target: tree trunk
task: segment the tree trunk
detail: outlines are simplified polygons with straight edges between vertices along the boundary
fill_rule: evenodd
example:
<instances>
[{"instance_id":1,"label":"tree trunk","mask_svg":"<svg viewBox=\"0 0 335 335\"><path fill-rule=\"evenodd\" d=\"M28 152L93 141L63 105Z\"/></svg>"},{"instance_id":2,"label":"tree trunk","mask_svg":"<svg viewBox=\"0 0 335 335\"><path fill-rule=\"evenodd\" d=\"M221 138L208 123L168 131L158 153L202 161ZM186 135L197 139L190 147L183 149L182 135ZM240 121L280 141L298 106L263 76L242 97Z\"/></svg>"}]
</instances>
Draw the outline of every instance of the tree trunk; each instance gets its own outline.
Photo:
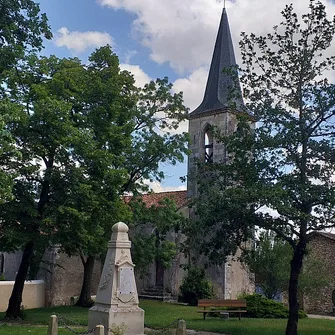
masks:
<instances>
[{"instance_id":1,"label":"tree trunk","mask_svg":"<svg viewBox=\"0 0 335 335\"><path fill-rule=\"evenodd\" d=\"M34 245L33 241L29 241L26 245L24 249L23 254L17 275L16 276L14 285L11 296L9 300L8 309L7 308L5 319L18 319L21 315L21 310L22 296L24 285L25 279L26 279L29 268L33 254L34 250Z\"/></svg>"},{"instance_id":2,"label":"tree trunk","mask_svg":"<svg viewBox=\"0 0 335 335\"><path fill-rule=\"evenodd\" d=\"M305 254L306 248L306 243L301 241L300 241L294 251L293 258L291 262L291 267L289 283L289 316L286 329L286 335L297 335L298 325L299 302L298 301L298 279L302 268L303 260Z\"/></svg>"},{"instance_id":3,"label":"tree trunk","mask_svg":"<svg viewBox=\"0 0 335 335\"><path fill-rule=\"evenodd\" d=\"M94 304L91 298L91 287L93 271L94 266L95 258L94 256L88 256L85 262L83 261L84 268L83 281L83 282L79 299L76 305L84 307L90 307Z\"/></svg>"}]
</instances>

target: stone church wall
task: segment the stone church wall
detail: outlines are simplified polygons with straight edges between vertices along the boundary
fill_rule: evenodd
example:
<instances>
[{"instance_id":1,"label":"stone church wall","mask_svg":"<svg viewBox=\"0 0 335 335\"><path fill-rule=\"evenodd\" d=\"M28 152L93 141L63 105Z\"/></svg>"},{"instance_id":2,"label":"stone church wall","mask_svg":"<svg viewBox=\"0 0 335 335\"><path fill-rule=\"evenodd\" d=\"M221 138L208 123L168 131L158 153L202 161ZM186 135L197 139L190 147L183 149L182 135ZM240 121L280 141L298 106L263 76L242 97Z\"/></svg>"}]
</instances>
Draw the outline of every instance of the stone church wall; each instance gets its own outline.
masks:
<instances>
[{"instance_id":1,"label":"stone church wall","mask_svg":"<svg viewBox=\"0 0 335 335\"><path fill-rule=\"evenodd\" d=\"M225 299L238 299L241 295L246 293L251 294L255 292L255 286L254 275L250 273L249 269L242 263L237 260L240 255L240 249L234 257L230 257L225 265L226 267L226 274L227 281L226 286Z\"/></svg>"},{"instance_id":2,"label":"stone church wall","mask_svg":"<svg viewBox=\"0 0 335 335\"><path fill-rule=\"evenodd\" d=\"M327 270L330 274L332 279L328 286L309 296L305 294L303 304L304 302L304 309L307 313L316 314L327 314L332 313L333 309L332 298L332 292L335 288L335 269L334 265L335 245L335 234L333 239L329 238L319 234L315 234L309 244L311 256L323 261Z\"/></svg>"},{"instance_id":3,"label":"stone church wall","mask_svg":"<svg viewBox=\"0 0 335 335\"><path fill-rule=\"evenodd\" d=\"M44 257L44 261L41 265L41 269L38 274L36 279L42 279L45 283L45 305L48 306L69 305L71 302L71 297L79 296L83 279L83 265L79 256L69 257L65 254L60 252L58 247L53 247L46 251ZM5 253L4 255L3 274L6 280L15 280L16 274L19 267L22 255L22 252L18 252L14 253ZM96 261L93 273L92 288L91 294L95 295L98 287L101 271L101 263Z\"/></svg>"},{"instance_id":4,"label":"stone church wall","mask_svg":"<svg viewBox=\"0 0 335 335\"><path fill-rule=\"evenodd\" d=\"M50 306L67 305L71 304L71 298L80 295L81 288L83 280L83 271L84 273L83 265L79 256L68 257L66 254L60 252L58 247L54 247L45 253L45 260L47 261L42 267L37 277L44 280L46 284L46 305ZM102 266L100 262L96 260L94 267L92 280L91 295L95 295L98 287Z\"/></svg>"},{"instance_id":5,"label":"stone church wall","mask_svg":"<svg viewBox=\"0 0 335 335\"><path fill-rule=\"evenodd\" d=\"M172 299L177 299L179 292L179 288L182 282L185 272L182 266L186 264L187 261L183 254L177 251L176 255L172 261L170 267L166 269L162 269L161 275L158 273L158 266L155 262L150 265L145 276L141 277L139 273L136 270L136 263L135 266L135 272L137 287L140 296L147 295L159 295L162 293L165 295L170 295ZM166 240L173 242L178 246L184 237L181 233L172 231L167 233ZM157 278L160 275L163 277L161 279ZM156 291L161 288L161 292Z\"/></svg>"}]
</instances>

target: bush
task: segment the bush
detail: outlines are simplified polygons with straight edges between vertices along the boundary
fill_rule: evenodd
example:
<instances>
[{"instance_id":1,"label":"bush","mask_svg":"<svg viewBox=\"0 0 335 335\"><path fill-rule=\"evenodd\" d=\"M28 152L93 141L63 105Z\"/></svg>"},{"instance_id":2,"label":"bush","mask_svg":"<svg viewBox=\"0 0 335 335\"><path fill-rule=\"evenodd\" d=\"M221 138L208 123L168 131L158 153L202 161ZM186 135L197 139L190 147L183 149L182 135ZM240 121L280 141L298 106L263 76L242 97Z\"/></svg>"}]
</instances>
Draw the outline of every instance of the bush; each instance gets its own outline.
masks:
<instances>
[{"instance_id":1,"label":"bush","mask_svg":"<svg viewBox=\"0 0 335 335\"><path fill-rule=\"evenodd\" d=\"M282 303L276 302L263 296L259 294L252 294L243 296L247 303L247 311L246 316L254 318L288 318L289 313L288 308L283 305ZM299 311L299 318L307 317L306 313L303 311Z\"/></svg>"},{"instance_id":2,"label":"bush","mask_svg":"<svg viewBox=\"0 0 335 335\"><path fill-rule=\"evenodd\" d=\"M191 305L197 305L199 299L204 299L213 297L213 288L211 282L206 278L204 269L194 267L188 269L188 274L184 278L181 286L180 287L181 297L180 297L182 301Z\"/></svg>"}]
</instances>

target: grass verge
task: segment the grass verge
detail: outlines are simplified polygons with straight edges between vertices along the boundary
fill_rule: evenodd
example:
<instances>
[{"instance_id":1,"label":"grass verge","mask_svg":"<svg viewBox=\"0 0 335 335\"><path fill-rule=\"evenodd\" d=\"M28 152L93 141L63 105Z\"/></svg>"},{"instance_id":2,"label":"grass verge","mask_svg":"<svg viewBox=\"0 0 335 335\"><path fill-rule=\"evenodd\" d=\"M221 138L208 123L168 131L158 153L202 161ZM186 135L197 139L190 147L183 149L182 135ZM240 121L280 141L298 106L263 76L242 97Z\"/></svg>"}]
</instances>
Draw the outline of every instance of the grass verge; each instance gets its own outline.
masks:
<instances>
[{"instance_id":1,"label":"grass verge","mask_svg":"<svg viewBox=\"0 0 335 335\"><path fill-rule=\"evenodd\" d=\"M237 318L231 318L228 320L223 320L209 317L204 321L201 314L196 312L197 307L193 307L174 304L163 303L156 301L144 300L139 304L145 311L145 323L146 327L159 329L167 326L178 319L185 319L188 329L193 329L198 331L213 332L234 335L284 335L286 324L286 319L254 319L242 318L240 322ZM26 310L26 319L18 323L0 326L0 335L21 335L25 334L40 335L45 335L50 316L52 313L62 316L76 324L87 325L88 313L88 309L74 306L63 306L57 307ZM299 322L299 335L335 335L335 320L311 319L301 319ZM68 330L60 328L59 335L71 334ZM4 317L4 313L0 313L0 319Z\"/></svg>"}]
</instances>

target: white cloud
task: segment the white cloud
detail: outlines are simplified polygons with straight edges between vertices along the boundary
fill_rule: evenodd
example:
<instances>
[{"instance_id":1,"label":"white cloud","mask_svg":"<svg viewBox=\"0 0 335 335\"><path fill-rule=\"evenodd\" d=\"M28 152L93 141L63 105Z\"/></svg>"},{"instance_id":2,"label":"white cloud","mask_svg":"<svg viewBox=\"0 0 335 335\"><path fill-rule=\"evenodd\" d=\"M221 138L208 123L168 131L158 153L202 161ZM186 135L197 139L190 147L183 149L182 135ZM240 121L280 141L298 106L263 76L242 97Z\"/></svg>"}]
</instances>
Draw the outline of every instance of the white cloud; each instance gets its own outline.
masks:
<instances>
[{"instance_id":1,"label":"white cloud","mask_svg":"<svg viewBox=\"0 0 335 335\"><path fill-rule=\"evenodd\" d=\"M172 67L180 72L187 70L191 71L196 68L208 64L211 54L217 29L217 20L214 19L220 11L221 5L214 0L186 0L182 1L176 0L143 0L139 1L127 0L97 0L101 4L116 9L123 9L135 14L137 18L133 21L133 30L135 37L151 50L151 58L156 62L160 64L168 61Z\"/></svg>"},{"instance_id":2,"label":"white cloud","mask_svg":"<svg viewBox=\"0 0 335 335\"><path fill-rule=\"evenodd\" d=\"M188 77L182 78L177 79L173 84L173 88L174 92L182 91L184 98L184 103L191 111L195 109L202 101L204 94L208 74L208 70L202 67L193 72Z\"/></svg>"},{"instance_id":3,"label":"white cloud","mask_svg":"<svg viewBox=\"0 0 335 335\"><path fill-rule=\"evenodd\" d=\"M173 84L173 92L177 93L181 91L183 92L184 104L187 107L192 111L201 103L203 98L208 74L208 70L202 67L192 72L189 76L182 78L178 78ZM188 132L188 121L184 121L180 123L177 133Z\"/></svg>"},{"instance_id":4,"label":"white cloud","mask_svg":"<svg viewBox=\"0 0 335 335\"><path fill-rule=\"evenodd\" d=\"M203 66L207 67L210 62L221 13L222 1L214 0L143 0L139 1L129 0L96 0L99 4L116 9L122 9L135 14L136 18L133 23L134 36L150 49L152 59L159 64L168 62L172 68L181 73L185 71L191 72ZM288 0L271 1L271 6L268 0L237 0L233 2L227 2L227 10L238 63L241 63L237 45L240 38L240 31L259 33L263 34L272 31L272 27L282 21L281 12ZM293 4L298 15L308 11L308 0L293 0ZM335 4L330 0L323 0L327 5L328 13L335 13Z\"/></svg>"},{"instance_id":5,"label":"white cloud","mask_svg":"<svg viewBox=\"0 0 335 335\"><path fill-rule=\"evenodd\" d=\"M267 214L274 218L278 218L280 216L277 210L275 209L270 208L266 206L262 206L261 208L257 210L257 212L261 212L262 213Z\"/></svg>"},{"instance_id":6,"label":"white cloud","mask_svg":"<svg viewBox=\"0 0 335 335\"><path fill-rule=\"evenodd\" d=\"M128 63L126 64L130 63L131 59L136 55L139 53L135 50L132 50L128 51L125 55L125 63Z\"/></svg>"},{"instance_id":7,"label":"white cloud","mask_svg":"<svg viewBox=\"0 0 335 335\"><path fill-rule=\"evenodd\" d=\"M114 41L111 35L105 32L91 31L82 32L78 31L69 31L67 27L63 27L58 30L56 35L55 44L59 47L65 47L69 49L73 52L80 53L87 49L100 47L108 44L112 46L115 45Z\"/></svg>"},{"instance_id":8,"label":"white cloud","mask_svg":"<svg viewBox=\"0 0 335 335\"><path fill-rule=\"evenodd\" d=\"M139 87L143 87L146 83L150 82L151 79L138 65L124 64L125 63L121 64L120 65L121 70L125 70L130 72L133 74L135 81L136 85Z\"/></svg>"}]
</instances>

